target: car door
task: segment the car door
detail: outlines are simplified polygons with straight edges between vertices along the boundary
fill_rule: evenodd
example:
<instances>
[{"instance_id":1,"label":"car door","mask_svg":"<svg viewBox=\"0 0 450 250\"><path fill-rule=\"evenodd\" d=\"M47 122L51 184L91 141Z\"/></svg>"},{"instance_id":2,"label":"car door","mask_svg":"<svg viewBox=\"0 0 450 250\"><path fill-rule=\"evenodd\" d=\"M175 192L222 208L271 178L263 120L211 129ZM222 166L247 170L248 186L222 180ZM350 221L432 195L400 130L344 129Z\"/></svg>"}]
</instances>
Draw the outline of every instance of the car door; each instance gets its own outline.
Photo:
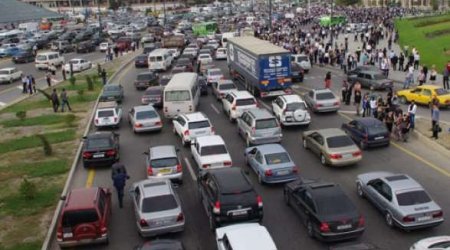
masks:
<instances>
[{"instance_id":1,"label":"car door","mask_svg":"<svg viewBox=\"0 0 450 250\"><path fill-rule=\"evenodd\" d=\"M283 100L279 97L275 99L272 104L273 113L275 114L277 118L281 118L281 116L283 105Z\"/></svg>"},{"instance_id":2,"label":"car door","mask_svg":"<svg viewBox=\"0 0 450 250\"><path fill-rule=\"evenodd\" d=\"M237 120L239 132L241 135L246 136L246 131L248 131L248 124L247 124L250 117L249 116L247 112L245 112L241 117L237 118Z\"/></svg>"},{"instance_id":3,"label":"car door","mask_svg":"<svg viewBox=\"0 0 450 250\"><path fill-rule=\"evenodd\" d=\"M408 101L412 101L413 100L418 103L424 103L420 100L422 99L422 88L420 87L418 87L410 91L409 96Z\"/></svg>"},{"instance_id":4,"label":"car door","mask_svg":"<svg viewBox=\"0 0 450 250\"><path fill-rule=\"evenodd\" d=\"M351 121L347 124L345 124L345 129L344 131L353 139L354 139L356 131L356 125L357 121L353 120L354 121Z\"/></svg>"},{"instance_id":5,"label":"car door","mask_svg":"<svg viewBox=\"0 0 450 250\"><path fill-rule=\"evenodd\" d=\"M421 93L420 103L425 104L427 104L431 102L432 97L432 93L430 89L426 89L424 87Z\"/></svg>"},{"instance_id":6,"label":"car door","mask_svg":"<svg viewBox=\"0 0 450 250\"><path fill-rule=\"evenodd\" d=\"M361 123L357 121L356 120L354 132L354 136L353 139L357 142L359 142L365 138L366 134L366 127Z\"/></svg>"},{"instance_id":7,"label":"car door","mask_svg":"<svg viewBox=\"0 0 450 250\"><path fill-rule=\"evenodd\" d=\"M139 186L137 186L131 191L132 197L132 198L134 206L135 220L136 218L137 223L139 223L141 217L140 214L141 207L140 209L141 203L141 197L140 190Z\"/></svg>"},{"instance_id":8,"label":"car door","mask_svg":"<svg viewBox=\"0 0 450 250\"><path fill-rule=\"evenodd\" d=\"M366 73L365 76L366 85L370 88L370 87L374 85L374 76L370 73Z\"/></svg>"},{"instance_id":9,"label":"car door","mask_svg":"<svg viewBox=\"0 0 450 250\"><path fill-rule=\"evenodd\" d=\"M217 195L218 189L216 184L211 177L206 180L205 190L205 194L203 202L208 214L211 214L212 207L214 207L214 205L217 199Z\"/></svg>"},{"instance_id":10,"label":"car door","mask_svg":"<svg viewBox=\"0 0 450 250\"><path fill-rule=\"evenodd\" d=\"M324 140L323 136L322 136L318 133L314 133L312 134L311 135L311 141L310 145L311 150L314 154L319 155L321 154L321 148L322 148L324 144Z\"/></svg>"},{"instance_id":11,"label":"car door","mask_svg":"<svg viewBox=\"0 0 450 250\"><path fill-rule=\"evenodd\" d=\"M102 221L101 226L107 226L109 223L110 212L109 209L110 209L109 204L111 203L108 203L109 195L102 189L100 189L98 202L97 206L100 213L101 217L100 217Z\"/></svg>"},{"instance_id":12,"label":"car door","mask_svg":"<svg viewBox=\"0 0 450 250\"><path fill-rule=\"evenodd\" d=\"M368 186L367 192L367 196L379 210L385 210L392 199L392 194L389 187L380 179L374 179L376 180L369 181Z\"/></svg>"},{"instance_id":13,"label":"car door","mask_svg":"<svg viewBox=\"0 0 450 250\"><path fill-rule=\"evenodd\" d=\"M184 124L183 122L184 120L182 117L178 116L174 119L173 120L173 125L176 133L180 136L182 136L183 132L182 133L182 128Z\"/></svg>"},{"instance_id":14,"label":"car door","mask_svg":"<svg viewBox=\"0 0 450 250\"><path fill-rule=\"evenodd\" d=\"M254 170L257 175L263 175L264 169L262 168L263 162L264 164L263 154L258 150L257 150L253 158L253 160L251 166Z\"/></svg>"},{"instance_id":15,"label":"car door","mask_svg":"<svg viewBox=\"0 0 450 250\"><path fill-rule=\"evenodd\" d=\"M192 144L192 141L191 144L191 152L193 157L197 164L200 169L201 167L200 154L201 146L197 143L199 142L196 142Z\"/></svg>"}]
</instances>

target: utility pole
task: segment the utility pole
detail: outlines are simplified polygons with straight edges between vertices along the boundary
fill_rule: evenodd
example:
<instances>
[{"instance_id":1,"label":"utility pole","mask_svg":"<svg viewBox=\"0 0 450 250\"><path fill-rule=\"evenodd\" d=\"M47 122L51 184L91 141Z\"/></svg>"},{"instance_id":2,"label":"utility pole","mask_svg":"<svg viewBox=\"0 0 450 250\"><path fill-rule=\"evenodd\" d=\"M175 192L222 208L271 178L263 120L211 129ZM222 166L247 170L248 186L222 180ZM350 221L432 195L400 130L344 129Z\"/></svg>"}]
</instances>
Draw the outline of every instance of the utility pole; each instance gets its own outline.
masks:
<instances>
[{"instance_id":1,"label":"utility pole","mask_svg":"<svg viewBox=\"0 0 450 250\"><path fill-rule=\"evenodd\" d=\"M272 33L272 0L269 0L269 33Z\"/></svg>"},{"instance_id":2,"label":"utility pole","mask_svg":"<svg viewBox=\"0 0 450 250\"><path fill-rule=\"evenodd\" d=\"M102 38L102 28L101 17L100 4L100 0L97 0L98 15L97 13L98 17L99 31L99 36L101 40Z\"/></svg>"}]
</instances>

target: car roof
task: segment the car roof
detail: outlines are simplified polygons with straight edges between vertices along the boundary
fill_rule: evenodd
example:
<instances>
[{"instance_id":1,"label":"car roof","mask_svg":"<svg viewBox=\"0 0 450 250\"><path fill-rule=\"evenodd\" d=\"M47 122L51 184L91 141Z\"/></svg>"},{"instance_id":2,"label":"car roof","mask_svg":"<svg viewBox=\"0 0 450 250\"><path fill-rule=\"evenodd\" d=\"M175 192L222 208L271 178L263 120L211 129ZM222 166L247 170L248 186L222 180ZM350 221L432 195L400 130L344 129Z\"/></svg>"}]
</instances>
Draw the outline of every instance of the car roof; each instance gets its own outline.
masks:
<instances>
[{"instance_id":1,"label":"car roof","mask_svg":"<svg viewBox=\"0 0 450 250\"><path fill-rule=\"evenodd\" d=\"M226 234L228 241L232 244L230 244L234 250L256 249L261 250L275 250L276 247L267 229L263 226L256 223L241 223L217 229L218 235L223 236L223 234Z\"/></svg>"},{"instance_id":2,"label":"car roof","mask_svg":"<svg viewBox=\"0 0 450 250\"><path fill-rule=\"evenodd\" d=\"M317 132L322 135L326 138L329 137L342 135L346 135L344 131L338 128L325 128L327 129L323 129L315 130L315 132Z\"/></svg>"},{"instance_id":3,"label":"car roof","mask_svg":"<svg viewBox=\"0 0 450 250\"><path fill-rule=\"evenodd\" d=\"M172 192L170 186L170 180L166 180L163 179L159 180L143 180L137 183L140 187L143 193L142 194L143 197L152 197L170 194L172 194Z\"/></svg>"},{"instance_id":4,"label":"car roof","mask_svg":"<svg viewBox=\"0 0 450 250\"><path fill-rule=\"evenodd\" d=\"M188 122L193 122L198 121L209 120L205 115L204 113L200 112L196 112L192 113L182 114L182 116L184 116Z\"/></svg>"},{"instance_id":5,"label":"car roof","mask_svg":"<svg viewBox=\"0 0 450 250\"><path fill-rule=\"evenodd\" d=\"M235 193L243 190L248 190L251 185L245 178L242 173L241 168L235 167L229 168L221 168L208 170L214 177L219 188L221 193Z\"/></svg>"},{"instance_id":6,"label":"car roof","mask_svg":"<svg viewBox=\"0 0 450 250\"><path fill-rule=\"evenodd\" d=\"M92 187L88 188L84 188L72 189L69 195L66 199L64 209L69 210L73 210L83 208L88 208L95 207L95 203L100 188L98 187Z\"/></svg>"},{"instance_id":7,"label":"car roof","mask_svg":"<svg viewBox=\"0 0 450 250\"><path fill-rule=\"evenodd\" d=\"M255 97L248 92L249 91L243 90L234 90L228 93L236 97L237 98L253 98Z\"/></svg>"},{"instance_id":8,"label":"car roof","mask_svg":"<svg viewBox=\"0 0 450 250\"><path fill-rule=\"evenodd\" d=\"M304 101L300 96L295 94L290 94L292 95L284 95L280 96L281 98L285 100L285 102L289 103L292 102L304 102Z\"/></svg>"},{"instance_id":9,"label":"car roof","mask_svg":"<svg viewBox=\"0 0 450 250\"><path fill-rule=\"evenodd\" d=\"M221 136L219 135L208 135L210 136L205 136L197 137L196 140L197 143L203 145L201 146L216 145L225 145L225 143Z\"/></svg>"},{"instance_id":10,"label":"car roof","mask_svg":"<svg viewBox=\"0 0 450 250\"><path fill-rule=\"evenodd\" d=\"M274 153L287 152L282 145L274 143L275 144L264 144L256 147L261 153L266 154Z\"/></svg>"},{"instance_id":11,"label":"car roof","mask_svg":"<svg viewBox=\"0 0 450 250\"><path fill-rule=\"evenodd\" d=\"M155 111L155 108L151 105L141 105L133 107L135 111Z\"/></svg>"},{"instance_id":12,"label":"car roof","mask_svg":"<svg viewBox=\"0 0 450 250\"><path fill-rule=\"evenodd\" d=\"M253 108L246 111L247 112L256 119L266 119L275 118L269 111L263 108Z\"/></svg>"},{"instance_id":13,"label":"car roof","mask_svg":"<svg viewBox=\"0 0 450 250\"><path fill-rule=\"evenodd\" d=\"M365 118L361 118L355 119L355 120L366 126L377 125L384 124L381 121L375 118L371 117L363 117Z\"/></svg>"},{"instance_id":14,"label":"car roof","mask_svg":"<svg viewBox=\"0 0 450 250\"><path fill-rule=\"evenodd\" d=\"M218 71L221 72L221 69L219 68L211 68L206 70L208 70L208 72Z\"/></svg>"},{"instance_id":15,"label":"car roof","mask_svg":"<svg viewBox=\"0 0 450 250\"><path fill-rule=\"evenodd\" d=\"M110 137L113 133L114 132L104 131L96 131L98 132L91 133L87 135L88 140L89 139L100 138L106 138Z\"/></svg>"},{"instance_id":16,"label":"car roof","mask_svg":"<svg viewBox=\"0 0 450 250\"><path fill-rule=\"evenodd\" d=\"M408 189L423 189L423 187L416 181L407 175L405 174L393 174L391 175L382 177L381 179L383 179L391 188L393 192Z\"/></svg>"},{"instance_id":17,"label":"car roof","mask_svg":"<svg viewBox=\"0 0 450 250\"><path fill-rule=\"evenodd\" d=\"M162 146L158 146L150 147L149 152L150 150L150 157L151 159L155 159L168 158L177 157L175 146L171 145L160 145Z\"/></svg>"},{"instance_id":18,"label":"car roof","mask_svg":"<svg viewBox=\"0 0 450 250\"><path fill-rule=\"evenodd\" d=\"M113 108L117 107L118 106L117 102L113 101L109 101L107 102L99 102L97 108L98 109Z\"/></svg>"}]
</instances>

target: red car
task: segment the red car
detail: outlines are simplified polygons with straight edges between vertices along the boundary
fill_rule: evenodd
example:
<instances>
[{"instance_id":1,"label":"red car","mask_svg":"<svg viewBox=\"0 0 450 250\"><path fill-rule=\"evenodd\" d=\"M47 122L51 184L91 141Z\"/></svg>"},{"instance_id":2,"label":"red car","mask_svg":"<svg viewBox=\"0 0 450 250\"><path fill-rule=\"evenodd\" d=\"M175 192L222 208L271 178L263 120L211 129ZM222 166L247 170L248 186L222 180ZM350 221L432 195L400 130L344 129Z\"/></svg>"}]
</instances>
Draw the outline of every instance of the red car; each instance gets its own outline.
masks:
<instances>
[{"instance_id":1,"label":"red car","mask_svg":"<svg viewBox=\"0 0 450 250\"><path fill-rule=\"evenodd\" d=\"M128 37L120 37L116 42L116 47L125 51L131 49L131 47L132 39Z\"/></svg>"}]
</instances>

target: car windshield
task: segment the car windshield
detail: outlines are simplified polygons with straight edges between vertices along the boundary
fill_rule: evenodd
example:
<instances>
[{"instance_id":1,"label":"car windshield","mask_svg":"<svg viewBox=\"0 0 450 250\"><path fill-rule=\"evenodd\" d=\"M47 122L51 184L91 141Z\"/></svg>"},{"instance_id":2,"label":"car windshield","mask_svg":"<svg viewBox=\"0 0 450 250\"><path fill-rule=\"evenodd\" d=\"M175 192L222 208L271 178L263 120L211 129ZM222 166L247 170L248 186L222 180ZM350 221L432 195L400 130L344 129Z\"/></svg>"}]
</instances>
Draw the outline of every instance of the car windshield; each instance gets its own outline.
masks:
<instances>
[{"instance_id":1,"label":"car windshield","mask_svg":"<svg viewBox=\"0 0 450 250\"><path fill-rule=\"evenodd\" d=\"M417 190L415 191L406 192L398 194L397 193L397 198L399 206L408 206L421 204L430 202L432 200L431 199L425 191L421 190Z\"/></svg>"},{"instance_id":2,"label":"car windshield","mask_svg":"<svg viewBox=\"0 0 450 250\"><path fill-rule=\"evenodd\" d=\"M324 100L335 99L335 97L333 93L327 92L323 92L325 93L317 93L316 95L316 99L319 100Z\"/></svg>"},{"instance_id":3,"label":"car windshield","mask_svg":"<svg viewBox=\"0 0 450 250\"><path fill-rule=\"evenodd\" d=\"M221 71L211 71L210 70L209 75L214 76L218 76L223 75Z\"/></svg>"},{"instance_id":4,"label":"car windshield","mask_svg":"<svg viewBox=\"0 0 450 250\"><path fill-rule=\"evenodd\" d=\"M47 57L43 55L38 55L36 58L36 60L42 60L40 61L46 60Z\"/></svg>"},{"instance_id":5,"label":"car windshield","mask_svg":"<svg viewBox=\"0 0 450 250\"><path fill-rule=\"evenodd\" d=\"M87 140L87 144L86 147L87 149L100 148L107 147L111 147L110 139L108 138L91 138Z\"/></svg>"},{"instance_id":6,"label":"car windshield","mask_svg":"<svg viewBox=\"0 0 450 250\"><path fill-rule=\"evenodd\" d=\"M266 129L278 127L278 126L277 122L275 118L270 118L268 119L264 119L258 120L257 119L255 128L258 129Z\"/></svg>"},{"instance_id":7,"label":"car windshield","mask_svg":"<svg viewBox=\"0 0 450 250\"><path fill-rule=\"evenodd\" d=\"M156 118L157 117L157 113L155 111L149 110L151 111L144 111L136 112L136 118L137 120L148 119Z\"/></svg>"},{"instance_id":8,"label":"car windshield","mask_svg":"<svg viewBox=\"0 0 450 250\"><path fill-rule=\"evenodd\" d=\"M374 77L375 80L380 80L387 79L387 77L381 74L378 74L374 75Z\"/></svg>"},{"instance_id":9,"label":"car windshield","mask_svg":"<svg viewBox=\"0 0 450 250\"><path fill-rule=\"evenodd\" d=\"M189 123L188 128L191 129L207 128L210 127L210 124L208 120L203 120L205 121L191 122Z\"/></svg>"},{"instance_id":10,"label":"car windshield","mask_svg":"<svg viewBox=\"0 0 450 250\"><path fill-rule=\"evenodd\" d=\"M114 111L112 110L99 110L98 112L98 116L99 118L108 117L114 116Z\"/></svg>"},{"instance_id":11,"label":"car windshield","mask_svg":"<svg viewBox=\"0 0 450 250\"><path fill-rule=\"evenodd\" d=\"M306 106L305 103L301 102L298 102L294 103L288 103L286 107L286 111L294 111L299 109L306 110Z\"/></svg>"},{"instance_id":12,"label":"car windshield","mask_svg":"<svg viewBox=\"0 0 450 250\"><path fill-rule=\"evenodd\" d=\"M152 80L154 78L153 75L154 74L140 74L137 76L137 80L141 81L146 80Z\"/></svg>"},{"instance_id":13,"label":"car windshield","mask_svg":"<svg viewBox=\"0 0 450 250\"><path fill-rule=\"evenodd\" d=\"M92 209L86 209L88 210L83 210L65 211L62 218L62 225L65 229L65 227L69 227L71 228L84 223L93 223L98 221L99 219L96 210Z\"/></svg>"},{"instance_id":14,"label":"car windshield","mask_svg":"<svg viewBox=\"0 0 450 250\"><path fill-rule=\"evenodd\" d=\"M353 141L347 136L345 135L341 135L343 136L339 136L329 137L325 140L327 140L327 144L329 148L334 148L345 147L354 145Z\"/></svg>"},{"instance_id":15,"label":"car windshield","mask_svg":"<svg viewBox=\"0 0 450 250\"><path fill-rule=\"evenodd\" d=\"M174 209L178 207L177 203L175 199L172 194L166 194L168 195L163 195L151 197L147 197L143 199L142 203L142 207L141 209L143 213L149 213L162 211Z\"/></svg>"},{"instance_id":16,"label":"car windshield","mask_svg":"<svg viewBox=\"0 0 450 250\"><path fill-rule=\"evenodd\" d=\"M386 133L388 132L386 126L385 128L384 124L377 124L379 125L369 126L368 129L368 134L373 135L377 134Z\"/></svg>"},{"instance_id":17,"label":"car windshield","mask_svg":"<svg viewBox=\"0 0 450 250\"><path fill-rule=\"evenodd\" d=\"M162 89L158 88L152 88L148 89L145 91L145 95L160 95L162 93Z\"/></svg>"},{"instance_id":18,"label":"car windshield","mask_svg":"<svg viewBox=\"0 0 450 250\"><path fill-rule=\"evenodd\" d=\"M172 167L177 165L178 163L178 159L176 158L164 158L160 159L152 160L150 164L152 168L159 168Z\"/></svg>"},{"instance_id":19,"label":"car windshield","mask_svg":"<svg viewBox=\"0 0 450 250\"><path fill-rule=\"evenodd\" d=\"M269 165L285 163L291 162L290 161L289 155L285 152L279 152L281 153L277 153L269 154L265 155L265 159L267 164Z\"/></svg>"},{"instance_id":20,"label":"car windshield","mask_svg":"<svg viewBox=\"0 0 450 250\"><path fill-rule=\"evenodd\" d=\"M191 101L190 92L186 90L179 90L177 91L169 91L165 92L165 102L180 101Z\"/></svg>"},{"instance_id":21,"label":"car windshield","mask_svg":"<svg viewBox=\"0 0 450 250\"><path fill-rule=\"evenodd\" d=\"M108 85L104 87L104 90L107 91L119 91L120 89L119 85Z\"/></svg>"},{"instance_id":22,"label":"car windshield","mask_svg":"<svg viewBox=\"0 0 450 250\"><path fill-rule=\"evenodd\" d=\"M436 95L440 96L441 95L445 95L449 94L449 91L445 89L441 88L437 89L435 89L435 91Z\"/></svg>"},{"instance_id":23,"label":"car windshield","mask_svg":"<svg viewBox=\"0 0 450 250\"><path fill-rule=\"evenodd\" d=\"M0 71L0 75L9 75L9 71L1 70Z\"/></svg>"},{"instance_id":24,"label":"car windshield","mask_svg":"<svg viewBox=\"0 0 450 250\"><path fill-rule=\"evenodd\" d=\"M220 154L226 154L228 153L226 148L225 145L212 145L208 146L203 146L201 149L201 156L215 155Z\"/></svg>"},{"instance_id":25,"label":"car windshield","mask_svg":"<svg viewBox=\"0 0 450 250\"><path fill-rule=\"evenodd\" d=\"M250 99L240 99L236 100L236 106L244 106L253 105L255 104L255 100L252 98L248 98Z\"/></svg>"},{"instance_id":26,"label":"car windshield","mask_svg":"<svg viewBox=\"0 0 450 250\"><path fill-rule=\"evenodd\" d=\"M224 84L220 84L219 87L220 90L226 90L237 89L236 85L233 83L226 83Z\"/></svg>"},{"instance_id":27,"label":"car windshield","mask_svg":"<svg viewBox=\"0 0 450 250\"><path fill-rule=\"evenodd\" d=\"M321 198L316 200L318 214L325 215L334 215L347 214L352 212L356 210L353 204L346 195L340 194L335 194L333 191L333 194L326 195L326 194Z\"/></svg>"},{"instance_id":28,"label":"car windshield","mask_svg":"<svg viewBox=\"0 0 450 250\"><path fill-rule=\"evenodd\" d=\"M305 57L299 56L301 57L297 57L297 62L299 62L299 63L304 61L308 61L308 59L309 58Z\"/></svg>"}]
</instances>

